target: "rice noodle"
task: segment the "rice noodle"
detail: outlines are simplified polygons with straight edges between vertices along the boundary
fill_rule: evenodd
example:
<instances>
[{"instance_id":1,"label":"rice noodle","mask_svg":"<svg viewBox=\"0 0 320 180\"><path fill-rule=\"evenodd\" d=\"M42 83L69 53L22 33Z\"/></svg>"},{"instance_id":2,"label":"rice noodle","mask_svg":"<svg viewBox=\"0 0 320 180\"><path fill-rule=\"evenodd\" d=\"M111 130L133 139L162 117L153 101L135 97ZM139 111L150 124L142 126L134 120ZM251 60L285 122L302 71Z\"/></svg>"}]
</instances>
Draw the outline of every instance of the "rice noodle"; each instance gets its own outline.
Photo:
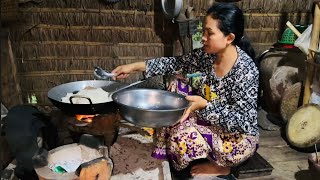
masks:
<instances>
[{"instance_id":1,"label":"rice noodle","mask_svg":"<svg viewBox=\"0 0 320 180\"><path fill-rule=\"evenodd\" d=\"M81 90L77 93L75 94L71 93L67 93L67 95L66 96L61 98L62 102L66 103L70 103L69 97L74 96L80 95L84 97L90 98L93 104L104 103L112 101L112 99L109 95L109 93L105 91L101 88L97 88L87 87L86 88ZM89 100L85 98L78 97L75 97L71 99L74 104L90 104Z\"/></svg>"}]
</instances>

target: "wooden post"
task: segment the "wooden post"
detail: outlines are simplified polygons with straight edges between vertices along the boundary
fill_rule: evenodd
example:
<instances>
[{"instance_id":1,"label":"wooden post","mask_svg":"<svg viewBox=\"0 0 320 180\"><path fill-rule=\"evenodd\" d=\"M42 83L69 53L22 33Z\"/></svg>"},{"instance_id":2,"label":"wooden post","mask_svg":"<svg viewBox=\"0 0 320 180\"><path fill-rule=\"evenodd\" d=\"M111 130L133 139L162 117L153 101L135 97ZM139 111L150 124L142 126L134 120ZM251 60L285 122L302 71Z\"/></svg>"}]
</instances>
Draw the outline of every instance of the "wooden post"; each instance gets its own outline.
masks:
<instances>
[{"instance_id":1,"label":"wooden post","mask_svg":"<svg viewBox=\"0 0 320 180\"><path fill-rule=\"evenodd\" d=\"M320 2L316 2L313 24L311 38L309 49L313 49L314 50L318 49L320 29ZM309 61L310 62L308 70L306 73L305 84L303 102L303 104L308 104L310 98L311 92L311 88L310 90L312 80L313 78L313 67L311 64L315 62L315 56L314 52L310 52L307 57L307 61Z\"/></svg>"}]
</instances>

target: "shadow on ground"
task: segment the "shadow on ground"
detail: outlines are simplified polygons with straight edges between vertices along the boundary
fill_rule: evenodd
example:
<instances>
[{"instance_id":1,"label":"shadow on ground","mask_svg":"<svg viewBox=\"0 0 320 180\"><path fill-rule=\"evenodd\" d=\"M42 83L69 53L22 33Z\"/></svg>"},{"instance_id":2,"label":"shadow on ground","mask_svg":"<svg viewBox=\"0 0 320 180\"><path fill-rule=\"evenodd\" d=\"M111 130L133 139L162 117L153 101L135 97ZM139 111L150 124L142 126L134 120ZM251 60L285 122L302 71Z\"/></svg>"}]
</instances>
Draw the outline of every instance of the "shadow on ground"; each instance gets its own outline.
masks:
<instances>
[{"instance_id":1,"label":"shadow on ground","mask_svg":"<svg viewBox=\"0 0 320 180\"><path fill-rule=\"evenodd\" d=\"M295 179L298 180L319 180L320 178L320 173L317 174L316 172L309 170L302 170L295 173Z\"/></svg>"}]
</instances>

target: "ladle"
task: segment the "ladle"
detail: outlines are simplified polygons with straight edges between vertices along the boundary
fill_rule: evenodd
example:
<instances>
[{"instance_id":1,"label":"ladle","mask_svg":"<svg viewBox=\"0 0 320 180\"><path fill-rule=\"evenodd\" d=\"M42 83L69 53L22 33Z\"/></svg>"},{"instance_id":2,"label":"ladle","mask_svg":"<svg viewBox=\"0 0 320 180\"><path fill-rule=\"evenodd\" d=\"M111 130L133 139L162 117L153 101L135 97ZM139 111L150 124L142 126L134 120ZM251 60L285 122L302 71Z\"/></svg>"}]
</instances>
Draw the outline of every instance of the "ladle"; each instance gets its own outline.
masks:
<instances>
[{"instance_id":1,"label":"ladle","mask_svg":"<svg viewBox=\"0 0 320 180\"><path fill-rule=\"evenodd\" d=\"M112 94L113 94L120 91L128 88L136 85L141 83L145 81L146 80L140 80L135 82L120 88L112 92L110 92L108 96L110 96L108 97L112 96Z\"/></svg>"},{"instance_id":2,"label":"ladle","mask_svg":"<svg viewBox=\"0 0 320 180\"><path fill-rule=\"evenodd\" d=\"M115 76L115 74L107 72L98 66L95 66L94 74L97 78L102 79L104 80ZM128 88L141 83L145 81L145 79L143 80L141 80L130 84L120 88L112 92L110 92L108 96L110 97L113 94L120 91Z\"/></svg>"},{"instance_id":3,"label":"ladle","mask_svg":"<svg viewBox=\"0 0 320 180\"><path fill-rule=\"evenodd\" d=\"M115 76L115 74L107 72L98 66L95 66L94 73L95 76L100 79L105 80L114 76Z\"/></svg>"}]
</instances>

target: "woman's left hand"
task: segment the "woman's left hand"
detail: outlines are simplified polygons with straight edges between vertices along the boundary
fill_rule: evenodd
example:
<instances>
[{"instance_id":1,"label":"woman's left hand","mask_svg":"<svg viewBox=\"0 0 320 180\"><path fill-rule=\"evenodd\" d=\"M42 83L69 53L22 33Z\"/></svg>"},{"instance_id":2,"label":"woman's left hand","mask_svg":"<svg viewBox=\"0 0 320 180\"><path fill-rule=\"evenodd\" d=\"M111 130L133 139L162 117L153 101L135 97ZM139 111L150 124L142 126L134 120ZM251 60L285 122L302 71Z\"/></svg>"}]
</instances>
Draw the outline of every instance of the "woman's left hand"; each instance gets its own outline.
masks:
<instances>
[{"instance_id":1,"label":"woman's left hand","mask_svg":"<svg viewBox=\"0 0 320 180\"><path fill-rule=\"evenodd\" d=\"M179 122L183 122L184 121L189 117L190 113L191 113L197 110L203 109L205 108L207 104L207 100L203 98L200 96L186 96L186 98L191 104L186 110L183 115L180 119Z\"/></svg>"}]
</instances>

